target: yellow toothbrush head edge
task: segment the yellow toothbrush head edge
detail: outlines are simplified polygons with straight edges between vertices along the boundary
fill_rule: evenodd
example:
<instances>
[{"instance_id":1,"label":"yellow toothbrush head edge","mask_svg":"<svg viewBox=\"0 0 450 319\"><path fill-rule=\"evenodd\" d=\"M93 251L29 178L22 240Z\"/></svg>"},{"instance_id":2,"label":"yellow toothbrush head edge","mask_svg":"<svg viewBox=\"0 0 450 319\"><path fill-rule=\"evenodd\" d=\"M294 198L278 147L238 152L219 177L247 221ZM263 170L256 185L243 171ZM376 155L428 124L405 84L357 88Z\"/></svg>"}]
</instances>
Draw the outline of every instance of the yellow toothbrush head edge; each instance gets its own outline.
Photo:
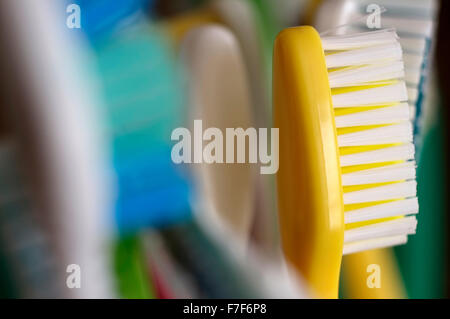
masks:
<instances>
[{"instance_id":1,"label":"yellow toothbrush head edge","mask_svg":"<svg viewBox=\"0 0 450 319\"><path fill-rule=\"evenodd\" d=\"M337 298L340 267L341 263L344 239L344 207L338 144L327 69L320 36L314 28L308 26L285 29L277 36L274 47L273 72L273 102L275 127L279 128L280 164L277 176L277 184L280 227L283 249L286 257L308 282L319 297L328 298Z\"/></svg>"}]
</instances>

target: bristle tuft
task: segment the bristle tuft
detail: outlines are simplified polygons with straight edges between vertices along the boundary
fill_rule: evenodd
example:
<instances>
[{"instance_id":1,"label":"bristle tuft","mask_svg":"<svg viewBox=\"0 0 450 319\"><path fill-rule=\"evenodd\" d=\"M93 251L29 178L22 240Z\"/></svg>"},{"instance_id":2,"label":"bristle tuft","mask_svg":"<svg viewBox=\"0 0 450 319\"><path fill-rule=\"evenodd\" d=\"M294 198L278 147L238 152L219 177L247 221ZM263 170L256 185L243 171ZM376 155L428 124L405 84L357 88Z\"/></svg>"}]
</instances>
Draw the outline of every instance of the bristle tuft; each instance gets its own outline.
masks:
<instances>
[{"instance_id":1,"label":"bristle tuft","mask_svg":"<svg viewBox=\"0 0 450 319\"><path fill-rule=\"evenodd\" d=\"M410 106L417 98L417 92L409 86L417 80L414 76L405 80L401 45L394 30L383 30L342 36L323 37L322 42L329 74L329 79L338 137L344 197L346 230L344 236L344 254L370 249L392 246L406 243L408 235L415 232L417 222L415 216L418 211L418 203L416 195L416 165L414 161L413 128L410 119ZM408 64L421 63L408 58Z\"/></svg>"}]
</instances>

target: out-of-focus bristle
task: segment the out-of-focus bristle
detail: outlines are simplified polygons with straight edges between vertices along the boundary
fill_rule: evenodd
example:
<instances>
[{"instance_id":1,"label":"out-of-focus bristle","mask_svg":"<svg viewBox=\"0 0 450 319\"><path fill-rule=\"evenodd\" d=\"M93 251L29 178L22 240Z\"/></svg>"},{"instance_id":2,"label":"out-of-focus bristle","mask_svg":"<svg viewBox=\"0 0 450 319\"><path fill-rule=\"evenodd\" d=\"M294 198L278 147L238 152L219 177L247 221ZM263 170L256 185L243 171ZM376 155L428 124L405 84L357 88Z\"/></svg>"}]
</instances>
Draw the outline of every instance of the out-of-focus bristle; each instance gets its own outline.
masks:
<instances>
[{"instance_id":1,"label":"out-of-focus bristle","mask_svg":"<svg viewBox=\"0 0 450 319\"><path fill-rule=\"evenodd\" d=\"M406 84L400 42L394 30L383 30L344 36L322 37L322 42L325 52L336 122L342 172L345 212L344 254L370 249L392 246L406 243L408 235L415 232L417 222L414 215L419 211L416 192L413 134L408 101L414 101L417 94ZM409 78L407 82L415 82L414 78ZM415 63L412 58L407 63Z\"/></svg>"}]
</instances>

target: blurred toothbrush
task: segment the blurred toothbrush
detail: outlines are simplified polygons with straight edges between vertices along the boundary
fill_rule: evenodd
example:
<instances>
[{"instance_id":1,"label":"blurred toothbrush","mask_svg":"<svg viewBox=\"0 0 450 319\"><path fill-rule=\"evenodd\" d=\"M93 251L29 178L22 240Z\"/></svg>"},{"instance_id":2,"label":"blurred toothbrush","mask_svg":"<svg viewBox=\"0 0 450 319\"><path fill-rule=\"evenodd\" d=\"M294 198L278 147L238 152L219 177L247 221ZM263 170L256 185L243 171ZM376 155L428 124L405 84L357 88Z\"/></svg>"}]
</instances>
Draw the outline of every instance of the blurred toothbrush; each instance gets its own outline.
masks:
<instances>
[{"instance_id":1,"label":"blurred toothbrush","mask_svg":"<svg viewBox=\"0 0 450 319\"><path fill-rule=\"evenodd\" d=\"M77 264L82 272L82 283L79 289L69 289L64 280L60 283L64 288L65 296L81 298L106 298L115 296L112 279L109 250L111 223L109 216L111 187L108 173L104 140L98 129L98 97L95 92L96 85L91 76L86 44L72 34L65 24L58 24L65 12L62 2L48 1L28 1L26 6L22 1L1 1L2 43L10 62L11 85L14 89L10 92L15 102L13 111L15 117L20 145L24 146L27 156L24 160L34 173L32 192L37 200L37 213L40 219L48 222L48 236L57 249L58 267L55 276L65 279L68 275L66 270L69 265Z\"/></svg>"},{"instance_id":2,"label":"blurred toothbrush","mask_svg":"<svg viewBox=\"0 0 450 319\"><path fill-rule=\"evenodd\" d=\"M189 85L191 116L192 120L202 121L203 128L215 127L223 132L228 128L241 128L246 129L252 126L252 113L250 95L247 76L238 42L231 32L221 26L205 26L191 31L185 39L182 49L182 60L185 66ZM254 217L254 184L256 168L247 163L212 163L195 164L200 166L195 168L200 186L199 194L203 194L200 200L204 214L198 218L211 218L218 219L235 231L237 235L245 241L249 240L252 222Z\"/></svg>"}]
</instances>

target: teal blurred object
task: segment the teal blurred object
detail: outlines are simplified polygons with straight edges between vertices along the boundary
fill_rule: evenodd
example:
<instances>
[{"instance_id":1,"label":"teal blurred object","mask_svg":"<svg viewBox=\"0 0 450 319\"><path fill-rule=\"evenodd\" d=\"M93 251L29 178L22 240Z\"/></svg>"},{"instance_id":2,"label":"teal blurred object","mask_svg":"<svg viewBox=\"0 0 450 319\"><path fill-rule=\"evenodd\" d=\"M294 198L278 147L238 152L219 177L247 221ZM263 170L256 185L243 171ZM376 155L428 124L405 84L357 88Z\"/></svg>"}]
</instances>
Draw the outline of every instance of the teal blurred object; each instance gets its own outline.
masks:
<instances>
[{"instance_id":1,"label":"teal blurred object","mask_svg":"<svg viewBox=\"0 0 450 319\"><path fill-rule=\"evenodd\" d=\"M114 32L120 25L131 22L137 19L145 13L151 13L154 1L155 0L122 0L118 1L102 0L74 0L72 1L66 0L68 4L73 3L79 5L81 13L81 17L82 31L94 42Z\"/></svg>"},{"instance_id":2,"label":"teal blurred object","mask_svg":"<svg viewBox=\"0 0 450 319\"><path fill-rule=\"evenodd\" d=\"M82 30L90 40L96 56L106 109L102 110L105 117L107 135L113 137L110 142L112 167L114 167L118 187L115 208L115 219L120 232L133 232L148 226L161 226L189 218L189 188L184 175L173 164L171 158L171 131L181 125L183 92L181 84L181 76L174 58L174 51L168 39L157 29L148 25L147 15L151 13L154 4L154 0L131 0L117 1L95 0L77 0L81 10Z\"/></svg>"},{"instance_id":3,"label":"teal blurred object","mask_svg":"<svg viewBox=\"0 0 450 319\"><path fill-rule=\"evenodd\" d=\"M107 132L111 137L112 161L117 176L118 192L116 207L116 220L120 231L132 232L144 227L153 226L161 226L189 218L189 187L185 176L171 161L171 133L174 128L181 126L182 116L183 91L181 83L181 75L173 56L174 53L168 41L159 30L144 24L133 28L123 30L98 44L95 49L98 61L106 108L103 112L106 118Z\"/></svg>"}]
</instances>

